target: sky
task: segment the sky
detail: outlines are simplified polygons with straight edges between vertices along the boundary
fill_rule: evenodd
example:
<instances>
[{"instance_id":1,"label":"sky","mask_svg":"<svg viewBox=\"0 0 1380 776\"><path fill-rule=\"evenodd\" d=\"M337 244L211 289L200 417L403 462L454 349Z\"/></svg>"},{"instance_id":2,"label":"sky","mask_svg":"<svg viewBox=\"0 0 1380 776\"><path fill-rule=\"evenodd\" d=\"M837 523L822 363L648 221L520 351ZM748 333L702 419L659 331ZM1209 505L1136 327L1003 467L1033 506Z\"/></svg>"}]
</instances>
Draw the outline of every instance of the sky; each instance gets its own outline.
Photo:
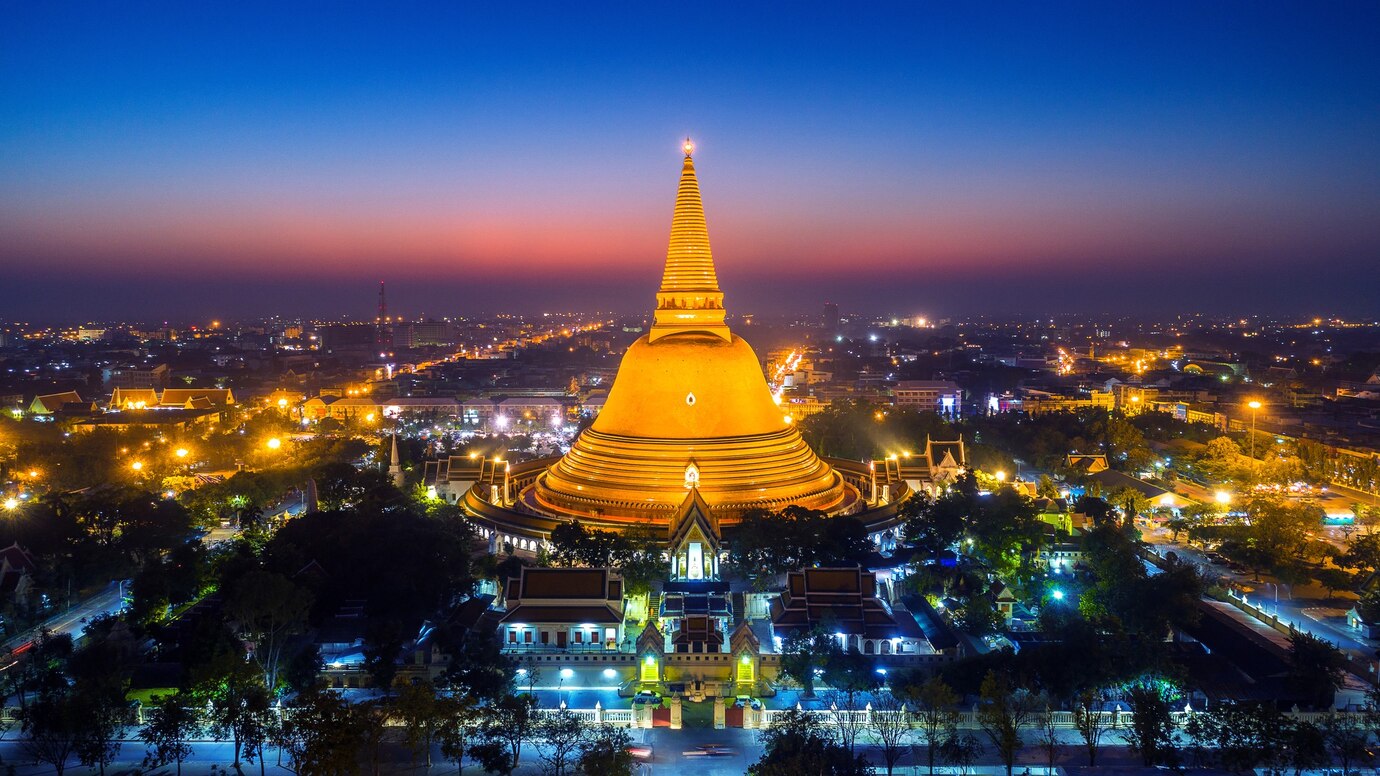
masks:
<instances>
[{"instance_id":1,"label":"sky","mask_svg":"<svg viewBox=\"0 0 1380 776\"><path fill-rule=\"evenodd\" d=\"M685 135L692 138L716 262L730 312L816 311L826 299L857 311L938 316L1002 312L1198 312L1380 315L1380 3L1369 2L1105 3L606 3L44 2L0 5L0 300L0 319L56 320L241 318L260 315L372 317L378 281L387 281L392 311L409 316L552 310L648 310L660 275Z\"/></svg>"}]
</instances>

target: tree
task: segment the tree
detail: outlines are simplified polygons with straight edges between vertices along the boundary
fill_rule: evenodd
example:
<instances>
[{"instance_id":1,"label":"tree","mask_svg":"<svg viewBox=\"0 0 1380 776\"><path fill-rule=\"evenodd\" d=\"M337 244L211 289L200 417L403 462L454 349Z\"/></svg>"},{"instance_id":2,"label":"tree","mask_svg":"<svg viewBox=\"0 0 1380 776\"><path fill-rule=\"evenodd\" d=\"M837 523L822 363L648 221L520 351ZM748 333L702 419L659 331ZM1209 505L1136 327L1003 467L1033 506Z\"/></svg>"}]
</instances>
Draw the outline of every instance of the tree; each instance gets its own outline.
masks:
<instances>
[{"instance_id":1,"label":"tree","mask_svg":"<svg viewBox=\"0 0 1380 776\"><path fill-rule=\"evenodd\" d=\"M576 772L584 776L633 776L636 772L636 764L632 755L628 750L632 739L625 728L602 726L593 733L582 747L576 766Z\"/></svg>"},{"instance_id":2,"label":"tree","mask_svg":"<svg viewBox=\"0 0 1380 776\"><path fill-rule=\"evenodd\" d=\"M1326 749L1332 759L1340 765L1343 774L1352 773L1352 764L1361 765L1367 764L1374 758L1369 746L1370 732L1366 725L1364 716L1350 713L1339 713L1333 709L1322 719L1319 726Z\"/></svg>"},{"instance_id":3,"label":"tree","mask_svg":"<svg viewBox=\"0 0 1380 776\"><path fill-rule=\"evenodd\" d=\"M1286 683L1290 691L1315 708L1329 707L1336 693L1343 685L1347 662L1346 656L1331 644L1309 633L1298 631L1289 636L1290 647L1289 654L1290 668Z\"/></svg>"},{"instance_id":4,"label":"tree","mask_svg":"<svg viewBox=\"0 0 1380 776\"><path fill-rule=\"evenodd\" d=\"M264 769L262 748L268 736L271 719L271 701L260 671L233 654L220 657L208 672L208 676L195 686L193 692L194 697L209 703L208 728L217 739L230 739L233 745L234 766L238 771L241 758L260 761L261 773Z\"/></svg>"},{"instance_id":5,"label":"tree","mask_svg":"<svg viewBox=\"0 0 1380 776\"><path fill-rule=\"evenodd\" d=\"M286 576L265 570L254 570L237 580L227 595L225 608L227 616L239 624L247 640L254 643L253 657L261 669L266 687L271 693L276 691L283 650L291 636L301 632L305 625L312 598L311 592L298 586Z\"/></svg>"},{"instance_id":6,"label":"tree","mask_svg":"<svg viewBox=\"0 0 1380 776\"><path fill-rule=\"evenodd\" d=\"M747 772L752 776L798 776L804 774L827 776L864 776L870 773L870 768L863 757L850 754L846 748L833 741L811 713L795 710L787 710L777 717L770 727L760 732L759 737L765 747L761 757Z\"/></svg>"},{"instance_id":7,"label":"tree","mask_svg":"<svg viewBox=\"0 0 1380 776\"><path fill-rule=\"evenodd\" d=\"M463 773L465 752L477 734L478 716L473 701L469 698L457 694L442 699L440 712L441 722L438 733L442 754L456 763L458 773Z\"/></svg>"},{"instance_id":8,"label":"tree","mask_svg":"<svg viewBox=\"0 0 1380 776\"><path fill-rule=\"evenodd\" d=\"M820 627L809 631L796 630L789 633L783 643L780 664L781 672L802 685L806 697L814 697L816 678L822 675L831 657L842 650L839 641Z\"/></svg>"},{"instance_id":9,"label":"tree","mask_svg":"<svg viewBox=\"0 0 1380 776\"><path fill-rule=\"evenodd\" d=\"M917 688L909 689L906 696L916 704L915 720L926 745L929 773L933 776L936 758L940 748L954 736L957 723L957 715L953 708L959 701L959 697L943 679L934 676Z\"/></svg>"},{"instance_id":10,"label":"tree","mask_svg":"<svg viewBox=\"0 0 1380 776\"><path fill-rule=\"evenodd\" d=\"M1143 680L1132 684L1126 691L1126 697L1131 709L1131 724L1124 737L1131 751L1141 757L1144 767L1176 764L1176 741L1169 703L1170 691L1161 681Z\"/></svg>"},{"instance_id":11,"label":"tree","mask_svg":"<svg viewBox=\"0 0 1380 776\"><path fill-rule=\"evenodd\" d=\"M129 706L124 700L122 693L110 693L106 687L85 687L79 682L73 690L73 697L81 718L81 734L77 739L75 752L83 765L96 768L104 776L106 766L113 762L121 747L121 743L117 738L119 731L128 718Z\"/></svg>"},{"instance_id":12,"label":"tree","mask_svg":"<svg viewBox=\"0 0 1380 776\"><path fill-rule=\"evenodd\" d=\"M22 729L28 738L24 746L26 752L34 761L51 765L59 776L64 773L67 762L74 753L83 733L85 721L77 704L66 690L45 692L32 699L23 713Z\"/></svg>"},{"instance_id":13,"label":"tree","mask_svg":"<svg viewBox=\"0 0 1380 776\"><path fill-rule=\"evenodd\" d=\"M1327 593L1329 599L1334 598L1337 591L1348 589L1352 586L1354 579L1350 573L1342 569L1333 567L1326 567L1315 570L1314 576Z\"/></svg>"},{"instance_id":14,"label":"tree","mask_svg":"<svg viewBox=\"0 0 1380 776\"><path fill-rule=\"evenodd\" d=\"M1346 551L1336 557L1335 562L1340 566L1355 569L1364 574L1370 574L1380 569L1380 534L1364 533L1351 538L1347 545Z\"/></svg>"},{"instance_id":15,"label":"tree","mask_svg":"<svg viewBox=\"0 0 1380 776\"><path fill-rule=\"evenodd\" d=\"M435 689L429 682L421 681L404 685L393 704L393 709L402 722L406 743L412 752L414 764L419 755L424 757L427 769L432 767L432 748L445 722L443 715L443 700L437 696Z\"/></svg>"},{"instance_id":16,"label":"tree","mask_svg":"<svg viewBox=\"0 0 1380 776\"><path fill-rule=\"evenodd\" d=\"M897 763L906 750L905 739L911 727L911 719L905 703L891 691L887 690L876 694L872 702L872 708L868 727L881 747L883 759L888 776L891 776Z\"/></svg>"},{"instance_id":17,"label":"tree","mask_svg":"<svg viewBox=\"0 0 1380 776\"><path fill-rule=\"evenodd\" d=\"M547 765L546 771L556 776L564 776L590 735L589 724L580 716L575 714L568 709L560 709L542 715L535 727L535 736L545 742L540 749L541 757Z\"/></svg>"},{"instance_id":18,"label":"tree","mask_svg":"<svg viewBox=\"0 0 1380 776\"><path fill-rule=\"evenodd\" d=\"M1016 756L1023 745L1021 730L1031 722L1036 706L1033 696L1026 689L1016 687L1006 675L990 670L982 682L979 695L978 720L980 726L993 745L1009 776L1012 772Z\"/></svg>"},{"instance_id":19,"label":"tree","mask_svg":"<svg viewBox=\"0 0 1380 776\"><path fill-rule=\"evenodd\" d=\"M1045 710L1037 714L1035 735L1037 742L1046 755L1047 761L1048 773L1054 773L1054 766L1060 745L1059 729L1056 723L1055 711L1050 707L1046 700Z\"/></svg>"},{"instance_id":20,"label":"tree","mask_svg":"<svg viewBox=\"0 0 1380 776\"><path fill-rule=\"evenodd\" d=\"M852 755L859 733L868 725L865 712L869 694L879 686L879 677L876 673L873 660L863 654L840 651L830 655L825 667L823 677L831 687L824 699L834 721L840 742Z\"/></svg>"},{"instance_id":21,"label":"tree","mask_svg":"<svg viewBox=\"0 0 1380 776\"><path fill-rule=\"evenodd\" d=\"M941 747L941 756L945 763L960 768L962 773L966 773L968 769L982 753L983 747L977 737L970 733L959 733L955 732L944 741Z\"/></svg>"},{"instance_id":22,"label":"tree","mask_svg":"<svg viewBox=\"0 0 1380 776\"><path fill-rule=\"evenodd\" d=\"M1144 509L1149 502L1139 490L1128 486L1124 486L1114 489L1109 495L1108 500L1121 508L1124 521L1128 523L1133 522L1135 517Z\"/></svg>"},{"instance_id":23,"label":"tree","mask_svg":"<svg viewBox=\"0 0 1380 776\"><path fill-rule=\"evenodd\" d=\"M518 765L522 744L533 739L537 723L535 696L525 693L505 696L485 707L484 714L485 719L481 732L482 740L480 744L471 747L471 752L484 766L486 770L490 770L489 764L496 762L493 744L500 744L505 748L510 770Z\"/></svg>"},{"instance_id":24,"label":"tree","mask_svg":"<svg viewBox=\"0 0 1380 776\"><path fill-rule=\"evenodd\" d=\"M157 768L174 762L180 776L182 763L194 752L190 742L201 730L202 724L196 709L184 695L175 694L155 699L149 708L145 724L139 732L139 738L148 748L143 764L145 768Z\"/></svg>"},{"instance_id":25,"label":"tree","mask_svg":"<svg viewBox=\"0 0 1380 776\"><path fill-rule=\"evenodd\" d=\"M293 772L304 775L347 774L356 771L359 751L360 727L358 714L350 704L335 693L323 688L319 688L296 698L275 733L276 743L288 757Z\"/></svg>"},{"instance_id":26,"label":"tree","mask_svg":"<svg viewBox=\"0 0 1380 776\"><path fill-rule=\"evenodd\" d=\"M358 704L354 708L362 748L368 753L372 772L376 776L381 773L382 747L388 736L390 718L392 711L392 699L385 697L373 698Z\"/></svg>"},{"instance_id":27,"label":"tree","mask_svg":"<svg viewBox=\"0 0 1380 776\"><path fill-rule=\"evenodd\" d=\"M1195 747L1204 761L1234 772L1251 771L1260 766L1277 766L1286 759L1290 741L1289 721L1273 705L1262 703L1232 703L1228 702L1211 711L1195 714L1189 731Z\"/></svg>"},{"instance_id":28,"label":"tree","mask_svg":"<svg viewBox=\"0 0 1380 776\"><path fill-rule=\"evenodd\" d=\"M1103 738L1107 730L1115 727L1116 714L1106 714L1100 710L1103 693L1093 690L1086 690L1079 694L1074 710L1074 722L1087 751L1089 767L1095 768L1097 755Z\"/></svg>"}]
</instances>

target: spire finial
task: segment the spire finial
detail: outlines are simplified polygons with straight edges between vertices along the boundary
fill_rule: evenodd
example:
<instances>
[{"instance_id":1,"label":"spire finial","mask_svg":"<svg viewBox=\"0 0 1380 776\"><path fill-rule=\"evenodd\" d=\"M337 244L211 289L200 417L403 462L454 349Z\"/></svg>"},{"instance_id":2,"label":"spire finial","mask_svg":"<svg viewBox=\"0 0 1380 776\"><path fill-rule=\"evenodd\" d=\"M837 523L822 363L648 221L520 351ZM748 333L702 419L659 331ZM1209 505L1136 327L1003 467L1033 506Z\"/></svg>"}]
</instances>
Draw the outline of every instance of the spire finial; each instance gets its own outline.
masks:
<instances>
[{"instance_id":1,"label":"spire finial","mask_svg":"<svg viewBox=\"0 0 1380 776\"><path fill-rule=\"evenodd\" d=\"M695 146L692 140L687 136L682 146L684 153L687 158L692 157Z\"/></svg>"}]
</instances>

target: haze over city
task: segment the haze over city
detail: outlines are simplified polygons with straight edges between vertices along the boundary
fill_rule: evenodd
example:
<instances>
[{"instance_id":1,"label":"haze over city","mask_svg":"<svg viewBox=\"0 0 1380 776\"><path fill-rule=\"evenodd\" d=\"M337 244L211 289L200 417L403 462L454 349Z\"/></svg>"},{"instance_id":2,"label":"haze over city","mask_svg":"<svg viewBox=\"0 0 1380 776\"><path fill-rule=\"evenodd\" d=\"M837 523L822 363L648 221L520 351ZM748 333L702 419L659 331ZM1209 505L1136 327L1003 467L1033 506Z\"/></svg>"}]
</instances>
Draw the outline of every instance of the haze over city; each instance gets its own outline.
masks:
<instances>
[{"instance_id":1,"label":"haze over city","mask_svg":"<svg viewBox=\"0 0 1380 776\"><path fill-rule=\"evenodd\" d=\"M432 6L287 8L277 4L18 4L4 11L0 42L0 263L9 268L5 316L60 321L130 317L189 319L277 314L369 317L376 282L387 279L396 312L411 316L506 310L643 310L657 275L680 139L695 138L719 268L737 312L815 309L823 299L901 314L1083 311L1372 314L1380 287L1380 89L1379 8L1369 3L1290 3L1157 4L1153 10L1100 3L1012 5L996 11L934 5L741 7L703 3L663 12L642 8Z\"/></svg>"}]
</instances>

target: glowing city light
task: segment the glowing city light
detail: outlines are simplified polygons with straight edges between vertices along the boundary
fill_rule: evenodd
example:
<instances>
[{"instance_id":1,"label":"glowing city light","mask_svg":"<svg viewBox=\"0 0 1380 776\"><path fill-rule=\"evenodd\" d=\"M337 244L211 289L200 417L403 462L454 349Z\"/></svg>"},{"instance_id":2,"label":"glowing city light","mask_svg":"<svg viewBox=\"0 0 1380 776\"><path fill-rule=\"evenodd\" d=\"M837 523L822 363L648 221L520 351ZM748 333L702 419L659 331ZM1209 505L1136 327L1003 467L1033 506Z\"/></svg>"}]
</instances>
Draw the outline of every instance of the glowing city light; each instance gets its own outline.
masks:
<instances>
[{"instance_id":1,"label":"glowing city light","mask_svg":"<svg viewBox=\"0 0 1380 776\"><path fill-rule=\"evenodd\" d=\"M142 470L143 466L142 462L138 461L135 461L131 463L131 469L137 472Z\"/></svg>"},{"instance_id":2,"label":"glowing city light","mask_svg":"<svg viewBox=\"0 0 1380 776\"><path fill-rule=\"evenodd\" d=\"M276 437L272 437L266 441L266 447L271 450L276 450L280 448L282 443L280 439Z\"/></svg>"},{"instance_id":3,"label":"glowing city light","mask_svg":"<svg viewBox=\"0 0 1380 776\"><path fill-rule=\"evenodd\" d=\"M179 458L185 458L189 455L189 451L185 448L179 448L175 450L174 455Z\"/></svg>"},{"instance_id":4,"label":"glowing city light","mask_svg":"<svg viewBox=\"0 0 1380 776\"><path fill-rule=\"evenodd\" d=\"M4 508L11 511L15 510L19 505L19 501L12 497L8 497L3 503Z\"/></svg>"},{"instance_id":5,"label":"glowing city light","mask_svg":"<svg viewBox=\"0 0 1380 776\"><path fill-rule=\"evenodd\" d=\"M1232 494L1225 490L1217 490L1215 493L1215 501L1219 504L1224 506L1229 505L1232 501Z\"/></svg>"}]
</instances>

